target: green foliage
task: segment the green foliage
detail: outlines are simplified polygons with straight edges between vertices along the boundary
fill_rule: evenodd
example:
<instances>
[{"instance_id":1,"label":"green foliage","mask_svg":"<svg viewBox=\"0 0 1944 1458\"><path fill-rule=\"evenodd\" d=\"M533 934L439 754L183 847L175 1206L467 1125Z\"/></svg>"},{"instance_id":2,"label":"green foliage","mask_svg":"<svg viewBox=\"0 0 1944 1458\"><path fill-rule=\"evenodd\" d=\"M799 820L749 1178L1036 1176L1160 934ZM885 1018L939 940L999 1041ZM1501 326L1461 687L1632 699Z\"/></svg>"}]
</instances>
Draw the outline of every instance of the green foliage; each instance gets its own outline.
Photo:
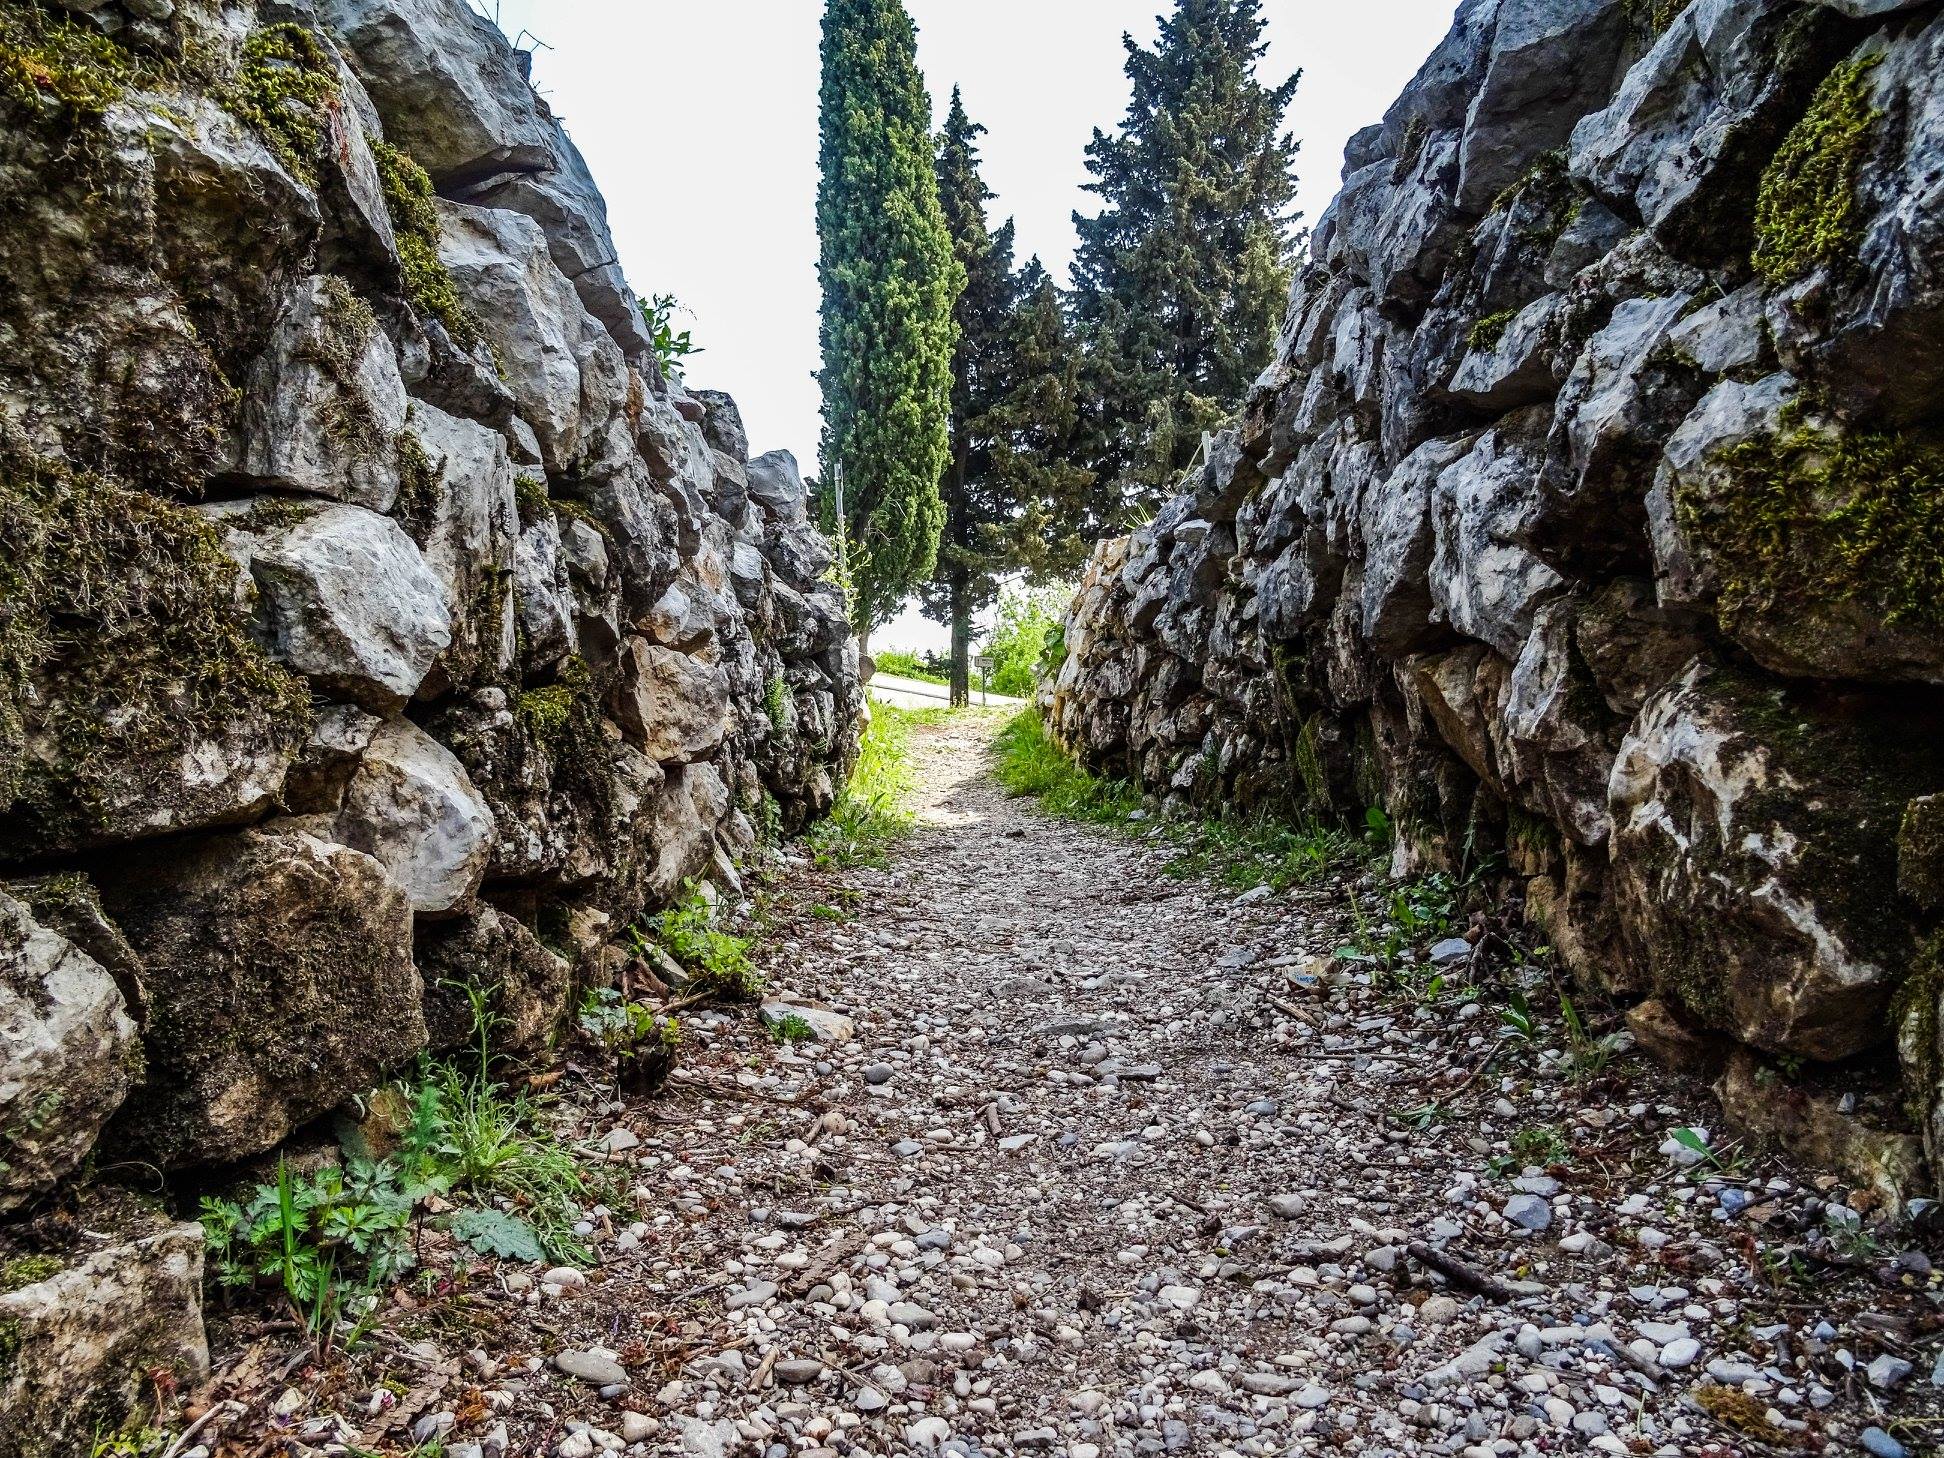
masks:
<instances>
[{"instance_id":1,"label":"green foliage","mask_svg":"<svg viewBox=\"0 0 1944 1458\"><path fill-rule=\"evenodd\" d=\"M1549 1166L1565 1162L1570 1156L1570 1145L1562 1130L1552 1125L1526 1127L1518 1131L1511 1142L1512 1153L1526 1165Z\"/></svg>"},{"instance_id":2,"label":"green foliage","mask_svg":"<svg viewBox=\"0 0 1944 1458\"><path fill-rule=\"evenodd\" d=\"M718 925L716 907L695 882L687 884L682 899L655 917L649 926L656 940L689 972L691 991L703 992L732 1001L753 1001L760 998L764 981L749 958L750 940L725 931Z\"/></svg>"},{"instance_id":3,"label":"green foliage","mask_svg":"<svg viewBox=\"0 0 1944 1458\"><path fill-rule=\"evenodd\" d=\"M977 139L986 130L970 120L956 89L938 154L938 182L945 218L967 282L953 310L959 337L953 360L951 458L942 485L946 516L935 579L923 590L927 614L952 628L951 675L954 704L968 702L973 617L993 601L999 579L1014 573L1073 573L1091 546L1085 527L1092 474L1069 460L1082 407L1079 355L1056 290L1038 259L1016 268L1014 224L991 229L985 211L992 196L981 178Z\"/></svg>"},{"instance_id":4,"label":"green foliage","mask_svg":"<svg viewBox=\"0 0 1944 1458\"><path fill-rule=\"evenodd\" d=\"M811 1024L799 1014L791 1013L765 1023L766 1029L773 1041L787 1045L816 1040L816 1033Z\"/></svg>"},{"instance_id":5,"label":"green foliage","mask_svg":"<svg viewBox=\"0 0 1944 1458\"><path fill-rule=\"evenodd\" d=\"M215 1279L228 1287L268 1285L283 1291L313 1337L324 1343L357 1340L380 1292L416 1263L410 1234L421 1206L430 1196L477 1201L448 1221L455 1235L483 1253L585 1262L592 1257L571 1230L586 1186L570 1154L542 1130L533 1101L490 1080L483 1065L473 1072L427 1063L416 1082L381 1091L371 1103L393 1115L398 1126L381 1156L361 1137L348 1143L343 1166L301 1176L280 1160L275 1182L258 1187L245 1202L206 1197L201 1210ZM512 1205L517 1215L487 1207L495 1198Z\"/></svg>"},{"instance_id":6,"label":"green foliage","mask_svg":"<svg viewBox=\"0 0 1944 1458\"><path fill-rule=\"evenodd\" d=\"M132 59L122 47L86 25L53 16L31 0L0 0L0 95L32 114L52 118L71 125L97 121L118 98L133 78Z\"/></svg>"},{"instance_id":7,"label":"green foliage","mask_svg":"<svg viewBox=\"0 0 1944 1458\"><path fill-rule=\"evenodd\" d=\"M893 616L909 592L932 573L945 514L938 487L948 459L954 301L965 281L941 212L933 160L930 100L916 63L914 26L899 0L828 0L823 21L821 104L821 179L818 197L824 416L820 503L827 526L833 520L836 481L841 475L854 620L864 630Z\"/></svg>"},{"instance_id":8,"label":"green foliage","mask_svg":"<svg viewBox=\"0 0 1944 1458\"><path fill-rule=\"evenodd\" d=\"M788 681L780 670L771 676L766 685L764 701L765 712L774 732L779 735L785 733L789 726L790 716L790 690Z\"/></svg>"},{"instance_id":9,"label":"green foliage","mask_svg":"<svg viewBox=\"0 0 1944 1458\"><path fill-rule=\"evenodd\" d=\"M1139 789L1125 782L1104 780L1089 774L1073 762L1051 737L1037 711L1028 708L1009 722L998 738L997 778L1012 794L1035 797L1048 812L1089 823L1124 824L1143 805Z\"/></svg>"},{"instance_id":10,"label":"green foliage","mask_svg":"<svg viewBox=\"0 0 1944 1458\"><path fill-rule=\"evenodd\" d=\"M524 471L516 474L514 481L516 504L523 525L533 525L548 519L553 509L548 486L543 477Z\"/></svg>"},{"instance_id":11,"label":"green foliage","mask_svg":"<svg viewBox=\"0 0 1944 1458\"><path fill-rule=\"evenodd\" d=\"M315 187L328 133L323 115L338 101L341 85L333 59L318 35L307 27L283 21L254 31L244 43L237 73L214 94L218 103L259 135L287 170L305 184Z\"/></svg>"},{"instance_id":12,"label":"green foliage","mask_svg":"<svg viewBox=\"0 0 1944 1458\"><path fill-rule=\"evenodd\" d=\"M613 1062L616 1080L632 1093L649 1094L659 1091L673 1070L682 1042L681 1026L674 1016L662 1016L643 1004L626 999L618 989L595 989L586 994L578 1020L582 1033Z\"/></svg>"},{"instance_id":13,"label":"green foliage","mask_svg":"<svg viewBox=\"0 0 1944 1458\"><path fill-rule=\"evenodd\" d=\"M1029 698L1035 691L1044 672L1050 646L1062 637L1063 612L1072 595L1070 586L1057 584L1031 592L1010 592L1001 598L997 620L985 646L993 664L986 684L991 691L1013 697Z\"/></svg>"},{"instance_id":14,"label":"green foliage","mask_svg":"<svg viewBox=\"0 0 1944 1458\"><path fill-rule=\"evenodd\" d=\"M917 784L910 762L910 738L913 727L940 722L947 710L903 710L890 705L873 704L853 775L829 815L810 830L806 841L819 868L884 867L891 847L909 833L915 823L904 802Z\"/></svg>"},{"instance_id":15,"label":"green foliage","mask_svg":"<svg viewBox=\"0 0 1944 1458\"><path fill-rule=\"evenodd\" d=\"M206 1197L200 1214L216 1279L225 1286L269 1285L281 1289L313 1337L329 1344L347 1320L358 1324L368 1318L376 1291L408 1269L414 1260L407 1234L419 1194L408 1194L398 1186L394 1169L364 1161L299 1177L280 1158L275 1183L260 1186L245 1204Z\"/></svg>"},{"instance_id":16,"label":"green foliage","mask_svg":"<svg viewBox=\"0 0 1944 1458\"><path fill-rule=\"evenodd\" d=\"M649 299L637 301L652 342L653 348L664 374L675 375L685 359L706 351L693 343L691 329L675 330L675 319L678 314L687 312L673 295L658 294Z\"/></svg>"},{"instance_id":17,"label":"green foliage","mask_svg":"<svg viewBox=\"0 0 1944 1458\"><path fill-rule=\"evenodd\" d=\"M1172 875L1210 879L1238 891L1266 884L1279 891L1290 886L1312 882L1352 857L1356 846L1344 833L1312 821L1292 823L1264 815L1250 818L1191 821L1168 827L1184 847L1167 868Z\"/></svg>"},{"instance_id":18,"label":"green foliage","mask_svg":"<svg viewBox=\"0 0 1944 1458\"><path fill-rule=\"evenodd\" d=\"M1944 451L1908 435L1888 432L1843 433L1836 428L1798 422L1784 434L1754 437L1730 449L1722 459L1736 489L1717 502L1680 490L1675 504L1683 527L1712 551L1721 580L1720 605L1725 622L1751 613L1769 616L1791 609L1857 601L1891 622L1930 627L1944 625Z\"/></svg>"},{"instance_id":19,"label":"green foliage","mask_svg":"<svg viewBox=\"0 0 1944 1458\"><path fill-rule=\"evenodd\" d=\"M309 721L309 696L302 682L268 657L235 595L236 568L212 523L181 505L37 458L0 424L0 661L0 811L22 798L29 816L45 833L83 833L100 822L102 788L131 763L175 761L194 737L260 724L269 744L301 742ZM44 753L24 754L30 722Z\"/></svg>"},{"instance_id":20,"label":"green foliage","mask_svg":"<svg viewBox=\"0 0 1944 1458\"><path fill-rule=\"evenodd\" d=\"M1803 117L1789 133L1764 172L1757 198L1753 263L1757 273L1774 286L1785 285L1820 264L1839 264L1851 258L1862 233L1856 197L1856 178L1880 115L1870 103L1868 78L1883 57L1877 53L1842 62L1823 80Z\"/></svg>"},{"instance_id":21,"label":"green foliage","mask_svg":"<svg viewBox=\"0 0 1944 1458\"><path fill-rule=\"evenodd\" d=\"M878 671L884 673L942 685L949 684L949 677L915 654L898 650L874 651L873 657Z\"/></svg>"},{"instance_id":22,"label":"green foliage","mask_svg":"<svg viewBox=\"0 0 1944 1458\"><path fill-rule=\"evenodd\" d=\"M1101 484L1095 515L1121 525L1164 497L1198 452L1203 432L1218 428L1270 360L1286 304L1289 258L1293 247L1296 143L1281 128L1301 74L1271 88L1256 77L1266 51L1261 0L1178 0L1152 51L1125 40L1131 100L1118 132L1096 133L1088 149L1089 188L1103 200L1098 216L1076 219L1081 239L1073 268L1074 311L1087 356L1087 435L1082 456Z\"/></svg>"},{"instance_id":23,"label":"green foliage","mask_svg":"<svg viewBox=\"0 0 1944 1458\"><path fill-rule=\"evenodd\" d=\"M427 172L405 151L373 136L369 140L396 240L405 293L417 311L439 321L460 349L471 351L485 340L477 320L460 300L450 273L438 253L441 227L433 185Z\"/></svg>"},{"instance_id":24,"label":"green foliage","mask_svg":"<svg viewBox=\"0 0 1944 1458\"><path fill-rule=\"evenodd\" d=\"M447 1223L448 1232L482 1255L526 1263L537 1263L545 1258L546 1252L533 1228L527 1222L497 1209L480 1208L458 1211Z\"/></svg>"},{"instance_id":25,"label":"green foliage","mask_svg":"<svg viewBox=\"0 0 1944 1458\"><path fill-rule=\"evenodd\" d=\"M1474 351L1493 351L1502 340L1506 329L1518 311L1506 310L1477 320L1467 333L1467 347Z\"/></svg>"},{"instance_id":26,"label":"green foliage","mask_svg":"<svg viewBox=\"0 0 1944 1458\"><path fill-rule=\"evenodd\" d=\"M1373 907L1367 907L1355 890L1349 894L1354 931L1351 939L1338 949L1337 956L1347 961L1371 964L1384 971L1394 971L1407 955L1450 933L1458 899L1458 888L1449 876L1440 872L1389 886L1378 893Z\"/></svg>"}]
</instances>

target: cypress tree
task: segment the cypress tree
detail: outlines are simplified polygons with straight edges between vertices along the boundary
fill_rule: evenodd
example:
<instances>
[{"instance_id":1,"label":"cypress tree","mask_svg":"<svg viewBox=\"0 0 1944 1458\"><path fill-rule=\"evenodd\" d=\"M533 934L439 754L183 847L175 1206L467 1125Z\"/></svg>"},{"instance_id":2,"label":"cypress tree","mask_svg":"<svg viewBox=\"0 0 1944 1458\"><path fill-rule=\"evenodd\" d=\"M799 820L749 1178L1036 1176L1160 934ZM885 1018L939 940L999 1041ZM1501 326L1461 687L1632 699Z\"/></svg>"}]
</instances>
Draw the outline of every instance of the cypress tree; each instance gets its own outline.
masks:
<instances>
[{"instance_id":1,"label":"cypress tree","mask_svg":"<svg viewBox=\"0 0 1944 1458\"><path fill-rule=\"evenodd\" d=\"M990 229L985 205L993 199L980 174L977 139L986 129L971 121L956 87L937 155L939 193L954 252L967 280L954 312L959 334L953 360L951 452L942 489L947 513L935 581L925 590L926 612L951 628L951 697L954 704L967 703L973 616L996 598L999 577L1018 570L1038 574L1078 565L1079 545L1075 516L1088 474L1064 460L1078 416L1078 361L1070 343L1057 290L1037 259L1016 270L1014 224Z\"/></svg>"},{"instance_id":2,"label":"cypress tree","mask_svg":"<svg viewBox=\"0 0 1944 1458\"><path fill-rule=\"evenodd\" d=\"M1103 200L1097 217L1074 216L1081 238L1073 270L1075 317L1086 346L1088 409L1084 454L1107 488L1103 514L1148 506L1163 497L1199 448L1201 436L1231 413L1269 360L1285 303L1293 244L1296 142L1281 130L1301 73L1272 88L1256 78L1265 49L1261 0L1179 0L1151 51L1123 36L1131 97L1123 124L1112 137L1097 130L1088 150L1089 189Z\"/></svg>"},{"instance_id":3,"label":"cypress tree","mask_svg":"<svg viewBox=\"0 0 1944 1458\"><path fill-rule=\"evenodd\" d=\"M855 625L865 640L933 570L944 513L938 485L947 461L954 303L963 282L941 211L934 168L929 97L916 63L916 28L899 0L828 0L823 21L821 107L821 179L818 197L824 416L820 502L827 526L835 527L835 498L841 481Z\"/></svg>"}]
</instances>

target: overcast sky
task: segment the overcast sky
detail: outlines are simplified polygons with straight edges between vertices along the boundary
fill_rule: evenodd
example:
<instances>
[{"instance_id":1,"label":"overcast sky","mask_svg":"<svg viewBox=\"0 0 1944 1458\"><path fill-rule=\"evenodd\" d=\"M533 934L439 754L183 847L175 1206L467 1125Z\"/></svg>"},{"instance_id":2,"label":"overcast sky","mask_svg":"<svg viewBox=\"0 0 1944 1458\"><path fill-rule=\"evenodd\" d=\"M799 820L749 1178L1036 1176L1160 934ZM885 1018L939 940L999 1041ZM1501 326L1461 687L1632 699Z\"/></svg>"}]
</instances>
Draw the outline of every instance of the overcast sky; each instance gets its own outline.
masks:
<instances>
[{"instance_id":1,"label":"overcast sky","mask_svg":"<svg viewBox=\"0 0 1944 1458\"><path fill-rule=\"evenodd\" d=\"M583 150L608 200L621 261L640 294L674 293L694 315L685 321L706 352L691 361L691 383L732 392L742 408L755 451L789 447L813 471L819 434L815 194L817 183L818 0L496 0L475 0L512 36L527 28L540 42L534 77ZM1168 0L907 0L919 29L920 61L941 116L953 85L962 86L971 116L986 125L985 172L997 215L1017 218L1022 257L1037 252L1062 281L1074 244L1071 212L1092 210L1083 153L1094 127L1113 128L1126 108L1121 33L1149 42ZM1304 70L1288 125L1301 142L1301 206L1312 222L1335 192L1347 137L1379 117L1449 25L1454 0L1268 0L1269 81ZM877 635L883 646L935 647L943 641L911 616Z\"/></svg>"}]
</instances>

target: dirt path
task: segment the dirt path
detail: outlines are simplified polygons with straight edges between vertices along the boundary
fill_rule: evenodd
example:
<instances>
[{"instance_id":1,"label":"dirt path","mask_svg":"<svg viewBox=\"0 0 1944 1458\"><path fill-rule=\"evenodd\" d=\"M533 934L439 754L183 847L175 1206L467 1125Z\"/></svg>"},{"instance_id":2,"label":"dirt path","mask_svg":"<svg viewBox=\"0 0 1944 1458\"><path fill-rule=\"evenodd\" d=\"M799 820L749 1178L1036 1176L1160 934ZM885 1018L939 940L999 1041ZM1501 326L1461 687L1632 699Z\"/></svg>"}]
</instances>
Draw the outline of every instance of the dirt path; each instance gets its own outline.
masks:
<instances>
[{"instance_id":1,"label":"dirt path","mask_svg":"<svg viewBox=\"0 0 1944 1458\"><path fill-rule=\"evenodd\" d=\"M471 1417L447 1437L449 1458L495 1453L873 1454L1344 1454L1745 1453L1821 1444L1854 1452L1861 1428L1933 1400L1924 1298L1823 1276L1771 1292L1748 1264L1751 1235L1770 1241L1818 1218L1817 1192L1763 1167L1710 1182L1683 1177L1660 1147L1670 1128L1706 1121L1699 1106L1638 1066L1570 1086L1533 1044L1460 1089L1501 1036L1497 1015L1452 995L1432 1006L1403 1005L1319 960L1341 938L1346 883L1262 897L1169 878L1164 845L1052 820L997 790L986 771L991 717L917 730L922 825L885 870L785 871L766 940L770 985L853 1020L843 1042L774 1047L744 1014L706 1014L690 1027L692 1058L668 1098L586 1111L629 1182L641 1221L594 1211L603 1264L588 1283L500 1276L442 1400L472 1381ZM1435 1277L1404 1249L1413 1240L1523 1287L1486 1296Z\"/></svg>"}]
</instances>

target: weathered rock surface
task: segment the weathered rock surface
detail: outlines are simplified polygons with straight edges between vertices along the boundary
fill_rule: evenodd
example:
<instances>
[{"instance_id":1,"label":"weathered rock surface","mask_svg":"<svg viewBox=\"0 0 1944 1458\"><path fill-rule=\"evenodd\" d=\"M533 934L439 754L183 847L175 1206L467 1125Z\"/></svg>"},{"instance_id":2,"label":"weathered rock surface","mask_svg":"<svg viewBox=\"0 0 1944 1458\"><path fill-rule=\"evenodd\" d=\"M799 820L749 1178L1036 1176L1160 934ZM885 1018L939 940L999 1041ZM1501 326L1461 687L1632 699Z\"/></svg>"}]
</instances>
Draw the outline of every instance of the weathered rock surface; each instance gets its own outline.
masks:
<instances>
[{"instance_id":1,"label":"weathered rock surface","mask_svg":"<svg viewBox=\"0 0 1944 1458\"><path fill-rule=\"evenodd\" d=\"M81 1162L140 1074L140 1044L121 990L108 971L64 936L40 923L27 906L0 891L0 1215L44 1192Z\"/></svg>"},{"instance_id":2,"label":"weathered rock surface","mask_svg":"<svg viewBox=\"0 0 1944 1458\"><path fill-rule=\"evenodd\" d=\"M123 1208L110 1217L90 1208L85 1248L60 1261L57 1273L0 1295L0 1451L23 1458L68 1458L141 1416L148 1395L159 1381L174 1389L192 1386L208 1374L209 1356L202 1318L204 1237L201 1225L172 1223L141 1210Z\"/></svg>"},{"instance_id":3,"label":"weathered rock surface","mask_svg":"<svg viewBox=\"0 0 1944 1458\"><path fill-rule=\"evenodd\" d=\"M110 0L70 9L107 36L103 105L0 87L0 514L15 571L0 576L0 872L13 879L81 871L103 890L98 928L34 911L8 964L0 1096L9 1110L60 1083L63 1113L19 1139L0 1205L31 1198L83 1157L105 1119L116 1154L169 1170L254 1156L384 1079L429 1044L456 1046L454 984L492 991L503 1045L538 1053L616 949L603 945L700 875L731 883L761 824L796 831L829 806L855 755L862 700L843 604L788 454L749 459L747 431L726 395L688 396L661 371L584 161L499 31L461 0L214 6ZM309 32L294 63L328 100L243 102L222 84L275 25ZM563 924L605 928L559 955L539 932Z\"/></svg>"},{"instance_id":4,"label":"weathered rock surface","mask_svg":"<svg viewBox=\"0 0 1944 1458\"><path fill-rule=\"evenodd\" d=\"M1834 1061L1887 1050L1900 986L1905 1076L1917 1104L1944 1110L1931 974L1939 911L1924 807L1944 786L1939 656L1944 599L1933 504L1944 473L1935 337L1944 258L1938 149L1944 22L1932 5L1713 0L1659 7L1505 0L1461 7L1450 34L1382 123L1352 139L1342 192L1317 227L1274 361L1230 429L1148 526L1095 555L1067 622L1068 658L1044 702L1057 736L1093 770L1138 782L1165 806L1333 813L1358 826L1374 804L1397 830L1394 871L1450 870L1496 841L1523 882L1527 912L1576 977L1614 996L1651 996L1691 1026L1784 1058ZM1944 1151L1943 1115L1926 1132L1934 1159Z\"/></svg>"}]
</instances>

